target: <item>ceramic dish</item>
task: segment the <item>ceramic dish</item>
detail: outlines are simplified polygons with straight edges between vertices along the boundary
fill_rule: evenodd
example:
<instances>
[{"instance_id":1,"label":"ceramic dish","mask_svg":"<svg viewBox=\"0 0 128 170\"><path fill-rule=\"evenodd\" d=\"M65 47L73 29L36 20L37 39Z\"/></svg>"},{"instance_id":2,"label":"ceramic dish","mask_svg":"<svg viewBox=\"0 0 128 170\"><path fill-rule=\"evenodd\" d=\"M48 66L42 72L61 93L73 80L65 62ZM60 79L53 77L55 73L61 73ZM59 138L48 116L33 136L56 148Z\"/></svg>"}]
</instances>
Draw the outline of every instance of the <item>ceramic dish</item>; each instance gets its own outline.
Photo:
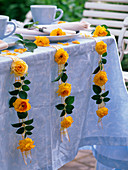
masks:
<instances>
[{"instance_id":1,"label":"ceramic dish","mask_svg":"<svg viewBox=\"0 0 128 170\"><path fill-rule=\"evenodd\" d=\"M67 41L71 39L73 39L79 36L81 34L77 33L79 34L68 34L64 36L47 36L46 34L46 36L50 41L51 42L60 42ZM33 35L24 35L26 34L22 35L24 39L35 40L35 36Z\"/></svg>"}]
</instances>

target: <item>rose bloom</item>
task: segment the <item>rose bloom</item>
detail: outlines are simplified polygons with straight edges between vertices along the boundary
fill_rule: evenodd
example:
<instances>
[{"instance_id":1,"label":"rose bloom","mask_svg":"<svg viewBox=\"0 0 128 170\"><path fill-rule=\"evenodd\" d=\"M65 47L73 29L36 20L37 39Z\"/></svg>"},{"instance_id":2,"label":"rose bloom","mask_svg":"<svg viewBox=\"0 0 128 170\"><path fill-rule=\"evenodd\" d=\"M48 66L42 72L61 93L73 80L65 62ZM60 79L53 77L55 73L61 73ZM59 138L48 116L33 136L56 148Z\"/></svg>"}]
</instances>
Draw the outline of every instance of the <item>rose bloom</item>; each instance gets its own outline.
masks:
<instances>
[{"instance_id":1,"label":"rose bloom","mask_svg":"<svg viewBox=\"0 0 128 170\"><path fill-rule=\"evenodd\" d=\"M29 102L28 104L29 100L30 99L25 99L17 98L13 104L14 108L17 112L25 112L31 109L31 106Z\"/></svg>"},{"instance_id":2,"label":"rose bloom","mask_svg":"<svg viewBox=\"0 0 128 170\"><path fill-rule=\"evenodd\" d=\"M66 23L66 21L58 21L57 25L58 24Z\"/></svg>"},{"instance_id":3,"label":"rose bloom","mask_svg":"<svg viewBox=\"0 0 128 170\"><path fill-rule=\"evenodd\" d=\"M94 37L101 36L105 36L109 33L105 30L107 29L103 26L99 26L101 25L97 26L93 34Z\"/></svg>"},{"instance_id":4,"label":"rose bloom","mask_svg":"<svg viewBox=\"0 0 128 170\"><path fill-rule=\"evenodd\" d=\"M97 52L97 53L101 55L105 53L106 51L107 53L107 44L102 41L98 42L97 41L95 48L95 49Z\"/></svg>"},{"instance_id":5,"label":"rose bloom","mask_svg":"<svg viewBox=\"0 0 128 170\"><path fill-rule=\"evenodd\" d=\"M35 147L36 146L32 144L34 144L34 140L33 142L31 138L25 138L27 139L20 140L19 143L20 146L19 146L16 148L21 150L21 152L28 151Z\"/></svg>"},{"instance_id":6,"label":"rose bloom","mask_svg":"<svg viewBox=\"0 0 128 170\"><path fill-rule=\"evenodd\" d=\"M62 128L66 128L70 127L73 122L73 120L71 116L67 116L69 117L64 117L63 121L61 121L61 126Z\"/></svg>"},{"instance_id":7,"label":"rose bloom","mask_svg":"<svg viewBox=\"0 0 128 170\"><path fill-rule=\"evenodd\" d=\"M58 49L55 55L55 62L57 62L59 64L65 64L66 63L68 58L69 58L69 56L67 52L67 50L66 52L63 48L59 48L61 49Z\"/></svg>"},{"instance_id":8,"label":"rose bloom","mask_svg":"<svg viewBox=\"0 0 128 170\"><path fill-rule=\"evenodd\" d=\"M99 71L95 76L93 81L95 84L96 85L101 86L106 85L104 84L108 81L106 72L104 71Z\"/></svg>"},{"instance_id":9,"label":"rose bloom","mask_svg":"<svg viewBox=\"0 0 128 170\"><path fill-rule=\"evenodd\" d=\"M50 34L50 36L62 36L67 34L61 30L63 29L58 28L53 30L52 30Z\"/></svg>"},{"instance_id":10,"label":"rose bloom","mask_svg":"<svg viewBox=\"0 0 128 170\"><path fill-rule=\"evenodd\" d=\"M49 46L50 41L49 40L46 36L38 36L34 37L37 39L33 42L38 46Z\"/></svg>"},{"instance_id":11,"label":"rose bloom","mask_svg":"<svg viewBox=\"0 0 128 170\"><path fill-rule=\"evenodd\" d=\"M96 111L98 117L102 118L108 114L108 109L105 107L101 108Z\"/></svg>"},{"instance_id":12,"label":"rose bloom","mask_svg":"<svg viewBox=\"0 0 128 170\"><path fill-rule=\"evenodd\" d=\"M63 96L61 97L69 96L71 92L71 84L67 83L63 83L59 85L59 88L57 92L55 93L58 93L58 96Z\"/></svg>"},{"instance_id":13,"label":"rose bloom","mask_svg":"<svg viewBox=\"0 0 128 170\"><path fill-rule=\"evenodd\" d=\"M21 77L25 75L27 73L28 69L28 65L26 64L27 63L20 59L16 59L12 62L11 69L11 73L13 73L17 76L21 76Z\"/></svg>"}]
</instances>

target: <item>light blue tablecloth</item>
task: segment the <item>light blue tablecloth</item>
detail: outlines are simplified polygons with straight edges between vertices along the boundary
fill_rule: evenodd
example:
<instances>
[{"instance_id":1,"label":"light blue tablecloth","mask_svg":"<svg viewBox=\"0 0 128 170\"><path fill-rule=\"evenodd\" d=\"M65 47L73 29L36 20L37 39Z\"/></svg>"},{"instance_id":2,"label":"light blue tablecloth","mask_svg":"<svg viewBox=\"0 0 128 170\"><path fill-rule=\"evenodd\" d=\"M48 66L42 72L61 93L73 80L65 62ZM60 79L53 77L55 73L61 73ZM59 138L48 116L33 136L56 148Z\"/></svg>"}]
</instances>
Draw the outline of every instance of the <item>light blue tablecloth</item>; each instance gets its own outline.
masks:
<instances>
[{"instance_id":1,"label":"light blue tablecloth","mask_svg":"<svg viewBox=\"0 0 128 170\"><path fill-rule=\"evenodd\" d=\"M10 96L8 91L12 90L12 85L14 81L14 76L10 74L11 59L2 57L0 57L0 112L0 166L1 170L56 170L66 163L74 159L80 146L89 145L121 145L128 146L128 98L123 79L115 41L112 37L106 37L101 39L108 45L108 54L107 58L108 62L105 66L105 69L108 75L108 81L105 89L110 91L109 96L112 100L106 104L109 110L109 114L103 119L103 129L98 128L97 124L98 118L96 114L97 106L91 98L93 94L92 89L92 85L93 77L92 73L97 66L98 62L98 55L95 50L95 41L88 39L80 39L80 45L76 44L72 44L66 47L62 46L69 54L68 64L68 69L67 73L69 77L68 82L72 84L72 92L71 94L75 96L75 107L73 115L74 122L72 126L68 129L71 142L65 141L62 143L60 139L60 113L54 106L60 102L60 98L56 94L58 87L58 83L51 83L57 75L57 65L54 61L55 49L48 47L40 47L33 53L27 52L18 56L26 61L29 67L29 78L31 81L29 97L32 108L29 112L30 118L34 118L34 128L32 138L35 142L36 147L32 151L32 163L26 166L23 161L20 151L16 149L18 145L18 141L21 139L21 135L16 135L15 130L10 124L17 122L16 112L12 109L8 109L8 103Z\"/></svg>"}]
</instances>

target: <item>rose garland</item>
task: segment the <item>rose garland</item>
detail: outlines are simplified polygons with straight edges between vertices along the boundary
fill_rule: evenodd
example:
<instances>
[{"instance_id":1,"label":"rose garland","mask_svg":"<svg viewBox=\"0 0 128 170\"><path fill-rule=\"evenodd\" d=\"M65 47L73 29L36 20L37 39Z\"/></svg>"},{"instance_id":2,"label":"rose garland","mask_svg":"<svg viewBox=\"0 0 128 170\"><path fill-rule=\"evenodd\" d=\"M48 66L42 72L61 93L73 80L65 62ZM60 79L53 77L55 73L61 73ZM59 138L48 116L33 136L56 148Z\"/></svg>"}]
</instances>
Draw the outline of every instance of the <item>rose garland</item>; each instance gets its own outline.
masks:
<instances>
[{"instance_id":1,"label":"rose garland","mask_svg":"<svg viewBox=\"0 0 128 170\"><path fill-rule=\"evenodd\" d=\"M60 118L61 116L61 130L60 128L61 134L61 141L63 141L63 137L65 136L70 142L70 139L68 133L67 128L70 127L73 122L73 120L71 116L67 116L67 114L71 114L74 108L74 106L72 105L74 101L74 96L70 96L71 90L71 84L67 83L68 76L67 76L66 72L66 68L68 65L67 61L69 57L68 53L62 48L58 48L56 53L55 56L55 61L58 65L58 77L52 82L54 82L58 81L59 87L59 88L56 93L58 93L58 96L61 96L61 104L56 105L56 109L61 110Z\"/></svg>"},{"instance_id":2,"label":"rose garland","mask_svg":"<svg viewBox=\"0 0 128 170\"><path fill-rule=\"evenodd\" d=\"M27 162L25 159L29 154L30 161L31 163L31 149L35 147L34 143L35 142L31 140L33 139L26 137L33 134L31 132L34 127L34 126L30 125L33 123L33 119L29 119L28 112L31 108L31 106L29 102L29 99L27 99L27 91L31 90L30 89L28 85L31 83L28 79L26 79L28 72L27 74L28 69L28 65L22 60L17 57L18 58L11 57L13 60L11 67L11 73L14 74L15 78L15 82L13 85L15 89L15 90L9 92L12 97L11 98L9 101L9 106L10 108L14 107L14 108L17 113L18 119L19 117L19 122L11 125L15 128L19 128L18 129L16 132L17 134L21 134L22 136L22 140L19 141L19 145L16 149L20 149L24 160L25 164L27 164Z\"/></svg>"},{"instance_id":3,"label":"rose garland","mask_svg":"<svg viewBox=\"0 0 128 170\"><path fill-rule=\"evenodd\" d=\"M105 107L106 103L107 102L111 99L106 96L109 94L109 91L105 91L105 85L108 80L107 77L107 73L105 71L104 66L107 62L108 61L104 58L107 56L107 44L102 41L96 43L95 49L98 54L99 54L100 58L99 60L98 67L94 70L93 74L95 74L93 81L95 85L93 85L93 90L95 94L95 95L92 96L92 99L96 101L96 104L98 104L98 110L96 111L97 115L99 117L98 124L100 121L102 126L102 118L108 114L108 108ZM106 36L110 35L110 33L107 29L107 26L105 25L101 25L103 26L97 26L94 32L93 31L93 36L95 37L102 36Z\"/></svg>"}]
</instances>

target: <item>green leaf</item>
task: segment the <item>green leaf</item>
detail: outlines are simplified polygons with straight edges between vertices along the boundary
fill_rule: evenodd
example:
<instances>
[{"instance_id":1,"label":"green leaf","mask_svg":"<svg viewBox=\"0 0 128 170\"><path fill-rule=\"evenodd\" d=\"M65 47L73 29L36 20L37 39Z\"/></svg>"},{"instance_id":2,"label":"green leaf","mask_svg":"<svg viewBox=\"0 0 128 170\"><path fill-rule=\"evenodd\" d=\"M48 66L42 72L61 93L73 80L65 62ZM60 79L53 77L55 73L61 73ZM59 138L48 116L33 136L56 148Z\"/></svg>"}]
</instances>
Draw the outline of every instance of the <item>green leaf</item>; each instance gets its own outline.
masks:
<instances>
[{"instance_id":1,"label":"green leaf","mask_svg":"<svg viewBox=\"0 0 128 170\"><path fill-rule=\"evenodd\" d=\"M32 119L22 122L27 125L32 124L33 123L33 119Z\"/></svg>"},{"instance_id":2,"label":"green leaf","mask_svg":"<svg viewBox=\"0 0 128 170\"><path fill-rule=\"evenodd\" d=\"M100 95L93 95L91 98L94 100L96 100L100 99Z\"/></svg>"},{"instance_id":3,"label":"green leaf","mask_svg":"<svg viewBox=\"0 0 128 170\"><path fill-rule=\"evenodd\" d=\"M29 91L30 89L27 85L23 85L22 88L24 91Z\"/></svg>"},{"instance_id":4,"label":"green leaf","mask_svg":"<svg viewBox=\"0 0 128 170\"><path fill-rule=\"evenodd\" d=\"M19 78L22 80L24 80L26 78L23 76Z\"/></svg>"},{"instance_id":5,"label":"green leaf","mask_svg":"<svg viewBox=\"0 0 128 170\"><path fill-rule=\"evenodd\" d=\"M21 87L22 84L19 82L17 82L12 85L15 85L13 86L17 88Z\"/></svg>"},{"instance_id":6,"label":"green leaf","mask_svg":"<svg viewBox=\"0 0 128 170\"><path fill-rule=\"evenodd\" d=\"M27 51L33 52L34 50L35 48L36 50L37 46L35 43L31 42L23 42L25 43L25 47L29 50Z\"/></svg>"},{"instance_id":7,"label":"green leaf","mask_svg":"<svg viewBox=\"0 0 128 170\"><path fill-rule=\"evenodd\" d=\"M107 30L108 33L107 36L111 36L110 31Z\"/></svg>"},{"instance_id":8,"label":"green leaf","mask_svg":"<svg viewBox=\"0 0 128 170\"><path fill-rule=\"evenodd\" d=\"M102 58L102 63L105 64L107 63L107 60Z\"/></svg>"},{"instance_id":9,"label":"green leaf","mask_svg":"<svg viewBox=\"0 0 128 170\"><path fill-rule=\"evenodd\" d=\"M27 135L32 135L32 132L29 132L29 131L25 133L24 137L25 139Z\"/></svg>"},{"instance_id":10,"label":"green leaf","mask_svg":"<svg viewBox=\"0 0 128 170\"><path fill-rule=\"evenodd\" d=\"M30 131L35 128L31 125L30 126L27 126L24 128L28 131Z\"/></svg>"},{"instance_id":11,"label":"green leaf","mask_svg":"<svg viewBox=\"0 0 128 170\"><path fill-rule=\"evenodd\" d=\"M68 65L67 61L64 65L64 67L67 67Z\"/></svg>"},{"instance_id":12,"label":"green leaf","mask_svg":"<svg viewBox=\"0 0 128 170\"><path fill-rule=\"evenodd\" d=\"M94 74L98 73L99 69L100 71L100 66L98 66L94 71L92 74Z\"/></svg>"},{"instance_id":13,"label":"green leaf","mask_svg":"<svg viewBox=\"0 0 128 170\"><path fill-rule=\"evenodd\" d=\"M28 28L28 29L34 26L34 25L40 23L38 21L36 22L32 22L34 23L24 25L24 28Z\"/></svg>"},{"instance_id":14,"label":"green leaf","mask_svg":"<svg viewBox=\"0 0 128 170\"><path fill-rule=\"evenodd\" d=\"M51 82L54 82L59 81L62 75L62 72L56 79Z\"/></svg>"},{"instance_id":15,"label":"green leaf","mask_svg":"<svg viewBox=\"0 0 128 170\"><path fill-rule=\"evenodd\" d=\"M28 115L28 113L26 112L17 112L17 115L19 119L25 119Z\"/></svg>"},{"instance_id":16,"label":"green leaf","mask_svg":"<svg viewBox=\"0 0 128 170\"><path fill-rule=\"evenodd\" d=\"M9 101L9 106L10 108L13 107L13 104L17 98L18 97L12 97Z\"/></svg>"},{"instance_id":17,"label":"green leaf","mask_svg":"<svg viewBox=\"0 0 128 170\"><path fill-rule=\"evenodd\" d=\"M100 94L102 90L100 89L102 88L96 85L93 85L93 90L96 94Z\"/></svg>"},{"instance_id":18,"label":"green leaf","mask_svg":"<svg viewBox=\"0 0 128 170\"><path fill-rule=\"evenodd\" d=\"M101 56L103 57L107 56L107 52L106 52Z\"/></svg>"},{"instance_id":19,"label":"green leaf","mask_svg":"<svg viewBox=\"0 0 128 170\"><path fill-rule=\"evenodd\" d=\"M67 81L68 77L66 73L62 73L61 79L63 83L64 82L65 83Z\"/></svg>"},{"instance_id":20,"label":"green leaf","mask_svg":"<svg viewBox=\"0 0 128 170\"><path fill-rule=\"evenodd\" d=\"M20 134L24 133L24 129L25 131L24 127L19 128L16 132L18 134Z\"/></svg>"},{"instance_id":21,"label":"green leaf","mask_svg":"<svg viewBox=\"0 0 128 170\"><path fill-rule=\"evenodd\" d=\"M61 113L60 117L63 117L65 115L66 111L64 109Z\"/></svg>"},{"instance_id":22,"label":"green leaf","mask_svg":"<svg viewBox=\"0 0 128 170\"><path fill-rule=\"evenodd\" d=\"M64 69L61 71L65 72L68 70Z\"/></svg>"},{"instance_id":23,"label":"green leaf","mask_svg":"<svg viewBox=\"0 0 128 170\"><path fill-rule=\"evenodd\" d=\"M24 80L24 84L30 85L28 84L32 83L28 80Z\"/></svg>"},{"instance_id":24,"label":"green leaf","mask_svg":"<svg viewBox=\"0 0 128 170\"><path fill-rule=\"evenodd\" d=\"M27 135L32 135L32 132L28 132L30 131L26 132Z\"/></svg>"},{"instance_id":25,"label":"green leaf","mask_svg":"<svg viewBox=\"0 0 128 170\"><path fill-rule=\"evenodd\" d=\"M23 40L23 37L19 34L14 34L14 35Z\"/></svg>"},{"instance_id":26,"label":"green leaf","mask_svg":"<svg viewBox=\"0 0 128 170\"><path fill-rule=\"evenodd\" d=\"M108 102L110 99L111 98L107 98L107 97L103 99L104 102Z\"/></svg>"},{"instance_id":27,"label":"green leaf","mask_svg":"<svg viewBox=\"0 0 128 170\"><path fill-rule=\"evenodd\" d=\"M101 94L102 97L106 97L109 93L109 91L104 92L106 93Z\"/></svg>"},{"instance_id":28,"label":"green leaf","mask_svg":"<svg viewBox=\"0 0 128 170\"><path fill-rule=\"evenodd\" d=\"M95 30L94 30L90 33L93 34Z\"/></svg>"},{"instance_id":29,"label":"green leaf","mask_svg":"<svg viewBox=\"0 0 128 170\"><path fill-rule=\"evenodd\" d=\"M98 99L96 102L96 104L101 104L102 103L102 99Z\"/></svg>"},{"instance_id":30,"label":"green leaf","mask_svg":"<svg viewBox=\"0 0 128 170\"><path fill-rule=\"evenodd\" d=\"M11 124L13 127L18 128L22 126L22 123L18 123L14 124Z\"/></svg>"},{"instance_id":31,"label":"green leaf","mask_svg":"<svg viewBox=\"0 0 128 170\"><path fill-rule=\"evenodd\" d=\"M8 92L11 94L9 95L17 95L19 92L19 90L16 90Z\"/></svg>"},{"instance_id":32,"label":"green leaf","mask_svg":"<svg viewBox=\"0 0 128 170\"><path fill-rule=\"evenodd\" d=\"M27 93L24 91L20 91L19 93L19 97L22 99L27 99Z\"/></svg>"},{"instance_id":33,"label":"green leaf","mask_svg":"<svg viewBox=\"0 0 128 170\"><path fill-rule=\"evenodd\" d=\"M108 26L104 24L100 26L104 27L103 26L107 29L108 29Z\"/></svg>"},{"instance_id":34,"label":"green leaf","mask_svg":"<svg viewBox=\"0 0 128 170\"><path fill-rule=\"evenodd\" d=\"M24 46L24 44L23 40L18 40L14 43L19 44L23 44Z\"/></svg>"},{"instance_id":35,"label":"green leaf","mask_svg":"<svg viewBox=\"0 0 128 170\"><path fill-rule=\"evenodd\" d=\"M74 106L72 105L66 105L66 112L67 114L71 114L73 109L74 109Z\"/></svg>"},{"instance_id":36,"label":"green leaf","mask_svg":"<svg viewBox=\"0 0 128 170\"><path fill-rule=\"evenodd\" d=\"M69 96L65 99L65 103L68 105L71 105L74 101L74 96Z\"/></svg>"},{"instance_id":37,"label":"green leaf","mask_svg":"<svg viewBox=\"0 0 128 170\"><path fill-rule=\"evenodd\" d=\"M59 104L55 106L58 110L63 110L65 106L64 104Z\"/></svg>"}]
</instances>

